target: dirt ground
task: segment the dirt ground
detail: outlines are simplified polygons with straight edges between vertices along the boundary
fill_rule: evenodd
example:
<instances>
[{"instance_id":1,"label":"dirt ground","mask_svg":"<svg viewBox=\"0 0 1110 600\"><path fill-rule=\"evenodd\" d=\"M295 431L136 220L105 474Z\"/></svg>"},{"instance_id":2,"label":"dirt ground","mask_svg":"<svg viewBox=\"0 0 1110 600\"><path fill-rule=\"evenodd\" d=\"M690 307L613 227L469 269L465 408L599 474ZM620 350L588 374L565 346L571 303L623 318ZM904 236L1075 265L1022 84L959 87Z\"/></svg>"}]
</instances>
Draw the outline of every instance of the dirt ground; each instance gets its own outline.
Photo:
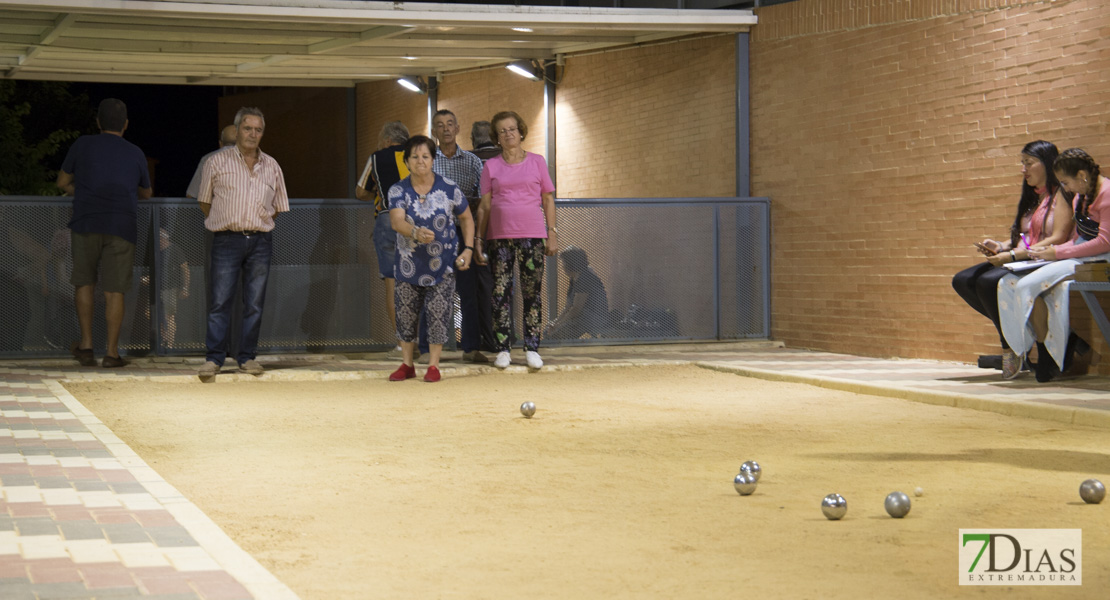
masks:
<instances>
[{"instance_id":1,"label":"dirt ground","mask_svg":"<svg viewBox=\"0 0 1110 600\"><path fill-rule=\"evenodd\" d=\"M381 598L874 598L1018 597L1023 598L1103 598L1110 587L1110 502L1085 506L1077 495L1080 481L1094 476L1110 484L1108 431L746 378L688 366L446 377L441 383L368 381L312 383L251 382L198 385L135 383L69 384L67 388L160 473L305 600ZM1082 528L1083 587L958 587L959 528ZM731 480L746 459L759 460L764 474L754 495L740 497ZM906 519L891 519L882 502L891 490L912 491L923 487ZM850 506L844 521L826 521L819 508L823 495L841 493ZM519 415L518 404L531 398L539 409L530 421Z\"/></svg>"}]
</instances>

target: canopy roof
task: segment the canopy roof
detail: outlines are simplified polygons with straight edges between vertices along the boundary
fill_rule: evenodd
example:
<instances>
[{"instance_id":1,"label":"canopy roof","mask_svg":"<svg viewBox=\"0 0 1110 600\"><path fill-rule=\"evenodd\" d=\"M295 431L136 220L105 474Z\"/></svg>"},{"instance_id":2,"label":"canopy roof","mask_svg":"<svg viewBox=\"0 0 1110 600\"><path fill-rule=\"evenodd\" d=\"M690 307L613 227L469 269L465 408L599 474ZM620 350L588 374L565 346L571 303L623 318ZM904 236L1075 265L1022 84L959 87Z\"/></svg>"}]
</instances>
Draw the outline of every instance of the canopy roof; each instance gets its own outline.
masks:
<instances>
[{"instance_id":1,"label":"canopy roof","mask_svg":"<svg viewBox=\"0 0 1110 600\"><path fill-rule=\"evenodd\" d=\"M566 54L638 44L694 34L746 32L757 20L749 10L632 9L470 5L319 0L158 1L154 0L0 0L0 73L7 78L132 83L262 86L297 85L350 87L360 82L465 70L525 59L549 61Z\"/></svg>"}]
</instances>

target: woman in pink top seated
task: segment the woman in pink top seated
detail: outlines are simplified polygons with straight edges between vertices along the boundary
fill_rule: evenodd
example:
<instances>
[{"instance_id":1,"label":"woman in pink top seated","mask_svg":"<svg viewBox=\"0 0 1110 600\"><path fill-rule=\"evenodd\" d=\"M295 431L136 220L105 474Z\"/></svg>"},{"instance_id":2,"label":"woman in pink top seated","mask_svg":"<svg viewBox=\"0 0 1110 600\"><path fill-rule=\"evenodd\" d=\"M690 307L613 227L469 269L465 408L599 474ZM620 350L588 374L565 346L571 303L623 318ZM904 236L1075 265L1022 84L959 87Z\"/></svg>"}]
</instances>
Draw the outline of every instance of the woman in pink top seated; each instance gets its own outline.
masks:
<instances>
[{"instance_id":1,"label":"woman in pink top seated","mask_svg":"<svg viewBox=\"0 0 1110 600\"><path fill-rule=\"evenodd\" d=\"M546 256L554 256L558 251L554 190L544 158L537 154L525 152L521 145L528 132L527 124L513 111L504 111L496 114L490 121L502 154L488 160L483 169L480 182L480 203L477 211L476 258L479 264L486 264L487 254L493 277L492 310L498 353L493 366L503 369L510 365L511 327L511 313L513 298L513 264L519 265L524 315L524 345L527 365L533 369L541 368L543 363L538 351L542 322L541 286Z\"/></svg>"},{"instance_id":2,"label":"woman in pink top seated","mask_svg":"<svg viewBox=\"0 0 1110 600\"><path fill-rule=\"evenodd\" d=\"M1035 342L1038 349L1038 360L1035 374L1038 382L1050 381L1057 373L1074 368L1073 362L1083 366L1094 358L1094 353L1087 343L1070 331L1068 286L1078 263L1110 259L1110 180L1100 175L1099 165L1082 149L1072 148L1061 153L1054 163L1054 170L1064 190L1076 194L1074 200L1075 234L1069 242L1028 251L1031 258L1056 261L1019 280L1003 280L999 288L999 306L1003 333L1012 348L1017 352L1029 350Z\"/></svg>"}]
</instances>

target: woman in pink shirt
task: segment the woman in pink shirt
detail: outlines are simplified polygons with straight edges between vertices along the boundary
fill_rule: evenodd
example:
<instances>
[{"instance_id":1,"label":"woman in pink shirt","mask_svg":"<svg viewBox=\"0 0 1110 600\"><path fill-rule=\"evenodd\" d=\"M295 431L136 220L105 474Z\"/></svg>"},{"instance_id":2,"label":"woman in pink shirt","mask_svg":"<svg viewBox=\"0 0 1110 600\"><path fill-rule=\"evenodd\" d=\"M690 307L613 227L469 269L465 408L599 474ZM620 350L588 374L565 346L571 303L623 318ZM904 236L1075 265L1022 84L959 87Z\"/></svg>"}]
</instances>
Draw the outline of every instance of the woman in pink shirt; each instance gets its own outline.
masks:
<instances>
[{"instance_id":1,"label":"woman in pink shirt","mask_svg":"<svg viewBox=\"0 0 1110 600\"><path fill-rule=\"evenodd\" d=\"M493 276L492 310L498 353L493 366L503 369L510 365L511 327L511 312L513 300L513 266L518 264L524 312L524 345L527 365L533 369L541 368L543 363L538 351L542 322L541 287L546 256L552 256L559 251L553 185L543 156L526 152L521 146L528 133L527 124L513 111L504 111L496 114L490 122L502 154L486 161L480 180L480 203L477 211L476 258L480 265L489 262Z\"/></svg>"},{"instance_id":2,"label":"woman in pink shirt","mask_svg":"<svg viewBox=\"0 0 1110 600\"><path fill-rule=\"evenodd\" d=\"M1064 190L1076 194L1074 200L1075 234L1071 240L1062 244L1029 250L1030 258L1054 261L1020 280L999 284L999 306L1004 336L1015 351L1029 350L1035 341L1038 350L1038 360L1035 374L1038 382L1049 382L1058 372L1070 370L1076 364L1085 364L1094 358L1094 352L1087 343L1070 330L1068 286L1078 263L1110 259L1110 180L1100 175L1099 165L1082 149L1072 148L1062 152L1054 163L1054 170Z\"/></svg>"}]
</instances>

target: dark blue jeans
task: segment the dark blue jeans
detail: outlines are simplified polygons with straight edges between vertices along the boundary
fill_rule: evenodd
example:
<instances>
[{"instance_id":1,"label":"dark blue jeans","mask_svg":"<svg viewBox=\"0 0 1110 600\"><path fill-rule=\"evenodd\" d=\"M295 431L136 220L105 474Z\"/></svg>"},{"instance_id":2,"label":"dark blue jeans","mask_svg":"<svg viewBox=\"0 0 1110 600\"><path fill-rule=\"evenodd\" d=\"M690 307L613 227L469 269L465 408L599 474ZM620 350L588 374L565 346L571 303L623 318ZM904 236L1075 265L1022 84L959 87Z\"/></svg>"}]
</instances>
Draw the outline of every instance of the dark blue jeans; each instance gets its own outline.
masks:
<instances>
[{"instance_id":1,"label":"dark blue jeans","mask_svg":"<svg viewBox=\"0 0 1110 600\"><path fill-rule=\"evenodd\" d=\"M210 261L210 288L206 338L206 360L222 365L227 356L234 297L237 285L242 277L243 308L241 338L237 347L237 360L239 364L255 358L261 326L264 298L270 267L272 234L268 232L249 235L233 232L216 232L213 237Z\"/></svg>"}]
</instances>

